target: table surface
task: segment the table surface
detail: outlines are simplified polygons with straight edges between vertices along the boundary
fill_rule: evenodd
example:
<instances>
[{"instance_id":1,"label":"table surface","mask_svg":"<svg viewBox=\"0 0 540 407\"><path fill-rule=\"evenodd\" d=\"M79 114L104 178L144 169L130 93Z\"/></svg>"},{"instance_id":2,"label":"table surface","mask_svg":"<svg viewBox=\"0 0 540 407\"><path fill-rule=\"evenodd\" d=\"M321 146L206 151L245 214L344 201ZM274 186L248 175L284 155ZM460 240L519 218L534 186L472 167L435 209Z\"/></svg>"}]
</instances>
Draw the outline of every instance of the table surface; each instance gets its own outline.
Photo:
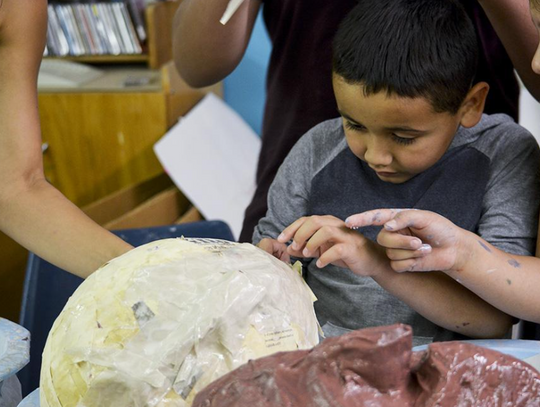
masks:
<instances>
[{"instance_id":1,"label":"table surface","mask_svg":"<svg viewBox=\"0 0 540 407\"><path fill-rule=\"evenodd\" d=\"M522 360L526 360L540 356L540 341L520 340L471 340L466 342L496 350L502 353L508 354ZM20 403L18 407L39 407L39 389L37 389L30 394ZM427 345L413 347L414 352L425 349Z\"/></svg>"}]
</instances>

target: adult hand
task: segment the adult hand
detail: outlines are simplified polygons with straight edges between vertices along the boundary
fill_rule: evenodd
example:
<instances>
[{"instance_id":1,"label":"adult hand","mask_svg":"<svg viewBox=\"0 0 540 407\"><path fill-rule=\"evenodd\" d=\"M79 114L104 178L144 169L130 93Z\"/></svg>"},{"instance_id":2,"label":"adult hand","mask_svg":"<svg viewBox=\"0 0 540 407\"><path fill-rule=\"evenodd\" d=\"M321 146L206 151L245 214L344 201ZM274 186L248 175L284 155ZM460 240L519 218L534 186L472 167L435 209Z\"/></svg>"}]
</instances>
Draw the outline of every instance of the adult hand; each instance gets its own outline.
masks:
<instances>
[{"instance_id":1,"label":"adult hand","mask_svg":"<svg viewBox=\"0 0 540 407\"><path fill-rule=\"evenodd\" d=\"M390 260L391 268L397 272L414 271L454 270L459 269L460 260L464 254L461 247L463 230L442 216L430 211L418 210L380 209L353 215L346 219L347 227L354 228L375 225L385 225L378 236L377 241L380 245L386 248L386 254Z\"/></svg>"}]
</instances>

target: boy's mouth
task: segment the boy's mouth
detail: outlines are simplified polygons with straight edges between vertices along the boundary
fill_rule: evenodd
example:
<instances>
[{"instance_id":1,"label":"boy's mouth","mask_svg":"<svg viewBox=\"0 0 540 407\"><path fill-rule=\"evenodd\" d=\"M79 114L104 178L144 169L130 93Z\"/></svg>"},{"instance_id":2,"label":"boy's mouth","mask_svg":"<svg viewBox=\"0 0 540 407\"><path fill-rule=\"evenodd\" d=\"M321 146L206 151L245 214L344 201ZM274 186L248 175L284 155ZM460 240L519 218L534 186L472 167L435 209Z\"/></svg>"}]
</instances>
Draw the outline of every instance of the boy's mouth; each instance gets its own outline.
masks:
<instances>
[{"instance_id":1,"label":"boy's mouth","mask_svg":"<svg viewBox=\"0 0 540 407\"><path fill-rule=\"evenodd\" d=\"M397 173L395 172L384 172L376 171L377 175L381 177L392 177L397 175Z\"/></svg>"}]
</instances>

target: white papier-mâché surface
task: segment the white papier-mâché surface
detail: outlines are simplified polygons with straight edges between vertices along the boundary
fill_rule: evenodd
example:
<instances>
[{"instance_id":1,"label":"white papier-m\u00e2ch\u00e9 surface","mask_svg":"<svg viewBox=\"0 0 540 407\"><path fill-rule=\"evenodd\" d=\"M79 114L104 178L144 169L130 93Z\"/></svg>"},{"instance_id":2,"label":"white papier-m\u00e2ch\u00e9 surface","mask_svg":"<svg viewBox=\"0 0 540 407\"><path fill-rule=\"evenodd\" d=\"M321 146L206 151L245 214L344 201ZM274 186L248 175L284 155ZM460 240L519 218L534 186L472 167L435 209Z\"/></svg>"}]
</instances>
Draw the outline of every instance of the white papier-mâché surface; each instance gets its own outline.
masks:
<instances>
[{"instance_id":1,"label":"white papier-m\u00e2ch\u00e9 surface","mask_svg":"<svg viewBox=\"0 0 540 407\"><path fill-rule=\"evenodd\" d=\"M318 326L313 307L314 296L296 270L252 245L205 239L165 239L141 246L110 262L90 276L74 293L52 327L44 350L40 386L42 407L181 407L190 405L196 393L212 381L249 360L280 351L311 348L318 343Z\"/></svg>"}]
</instances>

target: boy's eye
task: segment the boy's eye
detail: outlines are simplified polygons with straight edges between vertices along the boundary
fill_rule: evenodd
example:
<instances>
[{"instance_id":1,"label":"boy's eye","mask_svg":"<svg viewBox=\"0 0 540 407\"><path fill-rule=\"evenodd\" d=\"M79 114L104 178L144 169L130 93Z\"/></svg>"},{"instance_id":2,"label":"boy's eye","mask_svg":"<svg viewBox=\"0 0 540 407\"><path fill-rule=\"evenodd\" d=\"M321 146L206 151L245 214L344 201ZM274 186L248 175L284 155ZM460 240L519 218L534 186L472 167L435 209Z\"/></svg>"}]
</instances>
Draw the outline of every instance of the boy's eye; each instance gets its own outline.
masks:
<instances>
[{"instance_id":1,"label":"boy's eye","mask_svg":"<svg viewBox=\"0 0 540 407\"><path fill-rule=\"evenodd\" d=\"M345 124L348 129L355 131L364 131L366 130L365 126L357 124L355 124L349 121L345 121Z\"/></svg>"},{"instance_id":2,"label":"boy's eye","mask_svg":"<svg viewBox=\"0 0 540 407\"><path fill-rule=\"evenodd\" d=\"M406 138L395 135L397 134L392 134L392 137L394 141L400 144L407 145L414 143L415 139L416 138Z\"/></svg>"}]
</instances>

